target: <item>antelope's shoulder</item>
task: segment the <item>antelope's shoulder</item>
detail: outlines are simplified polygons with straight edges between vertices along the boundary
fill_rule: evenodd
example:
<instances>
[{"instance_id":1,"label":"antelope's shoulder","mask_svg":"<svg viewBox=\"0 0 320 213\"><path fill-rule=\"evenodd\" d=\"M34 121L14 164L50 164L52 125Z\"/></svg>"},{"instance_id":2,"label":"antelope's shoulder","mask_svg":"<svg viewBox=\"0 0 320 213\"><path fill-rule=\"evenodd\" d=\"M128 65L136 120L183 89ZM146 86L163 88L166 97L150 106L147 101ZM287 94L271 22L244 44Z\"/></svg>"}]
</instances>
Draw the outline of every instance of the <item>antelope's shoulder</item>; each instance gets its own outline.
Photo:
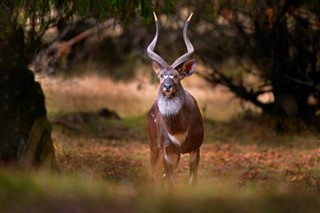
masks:
<instances>
[{"instance_id":1,"label":"antelope's shoulder","mask_svg":"<svg viewBox=\"0 0 320 213\"><path fill-rule=\"evenodd\" d=\"M157 122L159 113L159 109L156 101L155 101L149 110L147 114L147 118L149 122L157 123L155 122Z\"/></svg>"}]
</instances>

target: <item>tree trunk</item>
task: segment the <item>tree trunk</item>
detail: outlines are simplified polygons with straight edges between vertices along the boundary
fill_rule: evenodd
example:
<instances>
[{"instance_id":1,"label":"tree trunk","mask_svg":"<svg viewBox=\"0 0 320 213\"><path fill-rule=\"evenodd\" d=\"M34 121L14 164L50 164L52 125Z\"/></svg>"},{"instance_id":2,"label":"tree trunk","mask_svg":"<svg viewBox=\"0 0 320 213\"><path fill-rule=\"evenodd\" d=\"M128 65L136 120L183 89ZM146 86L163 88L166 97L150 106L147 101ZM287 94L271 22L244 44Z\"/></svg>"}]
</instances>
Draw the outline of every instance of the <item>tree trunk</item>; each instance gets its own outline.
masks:
<instances>
[{"instance_id":1,"label":"tree trunk","mask_svg":"<svg viewBox=\"0 0 320 213\"><path fill-rule=\"evenodd\" d=\"M24 38L22 29L12 27L10 32L2 33L0 40L0 132L0 165L13 166L20 168L41 167L41 168L58 169L58 167L55 156L54 148L51 137L51 129L49 121L47 119L45 104L45 98L42 90L40 84L35 81L33 73L26 67L24 55Z\"/></svg>"}]
</instances>

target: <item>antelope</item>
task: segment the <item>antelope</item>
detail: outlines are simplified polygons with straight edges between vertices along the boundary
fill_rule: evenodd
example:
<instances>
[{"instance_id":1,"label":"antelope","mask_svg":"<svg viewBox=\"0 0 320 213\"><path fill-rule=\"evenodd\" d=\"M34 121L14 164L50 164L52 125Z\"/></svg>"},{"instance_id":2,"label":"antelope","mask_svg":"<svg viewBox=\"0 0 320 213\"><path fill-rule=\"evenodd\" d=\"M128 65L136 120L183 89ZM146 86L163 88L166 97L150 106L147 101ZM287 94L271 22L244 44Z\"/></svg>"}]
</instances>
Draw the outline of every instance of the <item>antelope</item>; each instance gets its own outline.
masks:
<instances>
[{"instance_id":1,"label":"antelope","mask_svg":"<svg viewBox=\"0 0 320 213\"><path fill-rule=\"evenodd\" d=\"M159 22L155 13L153 13L156 27L156 33L152 41L147 48L148 57L152 60L152 67L160 81L160 86L158 92L157 97L147 115L148 136L150 148L150 158L152 173L152 180L155 181L157 163L162 154L162 159L164 170L165 183L168 188L172 187L174 183L173 173L179 162L181 154L189 153L190 163L190 176L189 183L194 186L197 182L197 174L200 157L200 147L203 141L204 134L202 118L198 105L194 97L182 87L181 81L194 73L197 63L195 59L189 59L194 52L194 48L187 35L187 31L190 20L193 14L192 13L184 24L183 33L184 42L187 48L187 52L174 61L173 65L168 65L154 50L158 38L159 26Z\"/></svg>"}]
</instances>

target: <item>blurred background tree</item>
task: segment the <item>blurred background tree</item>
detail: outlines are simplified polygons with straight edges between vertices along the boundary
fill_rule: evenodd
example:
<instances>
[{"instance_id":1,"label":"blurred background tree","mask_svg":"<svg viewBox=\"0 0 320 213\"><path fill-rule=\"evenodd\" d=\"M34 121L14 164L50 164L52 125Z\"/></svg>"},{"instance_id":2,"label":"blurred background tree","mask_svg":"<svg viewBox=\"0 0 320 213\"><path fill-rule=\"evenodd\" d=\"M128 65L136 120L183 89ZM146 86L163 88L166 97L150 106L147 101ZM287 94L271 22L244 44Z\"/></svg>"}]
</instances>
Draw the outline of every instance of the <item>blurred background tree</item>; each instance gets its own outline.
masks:
<instances>
[{"instance_id":1,"label":"blurred background tree","mask_svg":"<svg viewBox=\"0 0 320 213\"><path fill-rule=\"evenodd\" d=\"M256 106L263 114L267 114L277 120L276 128L280 131L286 131L289 121L298 127L313 125L319 127L319 89L320 79L319 24L320 4L319 0L266 0L262 1L236 0L216 0L206 1L184 0L179 1L167 0L82 0L76 1L60 0L40 1L18 0L0 0L0 21L2 28L0 34L1 104L0 109L1 125L1 150L0 157L7 162L24 160L26 155L31 159L28 164L40 164L47 155L51 165L55 165L54 154L50 133L50 126L47 120L43 94L40 85L34 81L33 74L27 67L31 67L35 73L77 75L83 64L93 64L99 72L119 80L123 80L134 77L141 65L149 62L145 54L145 49L154 36L154 26L152 11L156 11L160 18L162 29L156 50L168 61L172 61L185 51L180 29L189 13L195 12L188 32L196 50L195 54L200 64L204 65L206 71L198 73L210 83L224 85L239 98ZM28 148L32 140L34 144L34 148ZM36 125L44 127L37 130ZM49 125L38 125L43 122Z\"/></svg>"},{"instance_id":2,"label":"blurred background tree","mask_svg":"<svg viewBox=\"0 0 320 213\"><path fill-rule=\"evenodd\" d=\"M210 73L204 77L213 84L224 84L238 97L259 107L264 114L268 114L277 119L276 130L283 131L287 130L288 122L299 128L305 125L315 125L319 128L320 50L319 42L320 36L319 1L297 1L293 0L271 1L215 1L211 8L215 8L211 16L203 15L203 5L197 5L195 9L196 14L202 14L199 19L206 21L211 29L197 34L197 41L200 41L197 54L205 65L212 69Z\"/></svg>"}]
</instances>

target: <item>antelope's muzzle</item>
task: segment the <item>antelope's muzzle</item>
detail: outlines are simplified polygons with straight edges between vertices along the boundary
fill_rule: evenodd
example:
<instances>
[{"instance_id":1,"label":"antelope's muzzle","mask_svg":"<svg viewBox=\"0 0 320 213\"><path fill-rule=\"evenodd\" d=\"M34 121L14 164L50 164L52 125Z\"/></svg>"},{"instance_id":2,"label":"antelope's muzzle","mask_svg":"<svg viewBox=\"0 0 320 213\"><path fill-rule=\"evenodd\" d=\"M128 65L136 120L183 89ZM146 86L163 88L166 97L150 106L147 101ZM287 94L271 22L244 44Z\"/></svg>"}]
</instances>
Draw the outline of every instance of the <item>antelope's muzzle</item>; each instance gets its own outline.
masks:
<instances>
[{"instance_id":1,"label":"antelope's muzzle","mask_svg":"<svg viewBox=\"0 0 320 213\"><path fill-rule=\"evenodd\" d=\"M168 77L168 78L165 79L163 83L163 93L168 97L170 97L173 93L174 91L172 79Z\"/></svg>"}]
</instances>

